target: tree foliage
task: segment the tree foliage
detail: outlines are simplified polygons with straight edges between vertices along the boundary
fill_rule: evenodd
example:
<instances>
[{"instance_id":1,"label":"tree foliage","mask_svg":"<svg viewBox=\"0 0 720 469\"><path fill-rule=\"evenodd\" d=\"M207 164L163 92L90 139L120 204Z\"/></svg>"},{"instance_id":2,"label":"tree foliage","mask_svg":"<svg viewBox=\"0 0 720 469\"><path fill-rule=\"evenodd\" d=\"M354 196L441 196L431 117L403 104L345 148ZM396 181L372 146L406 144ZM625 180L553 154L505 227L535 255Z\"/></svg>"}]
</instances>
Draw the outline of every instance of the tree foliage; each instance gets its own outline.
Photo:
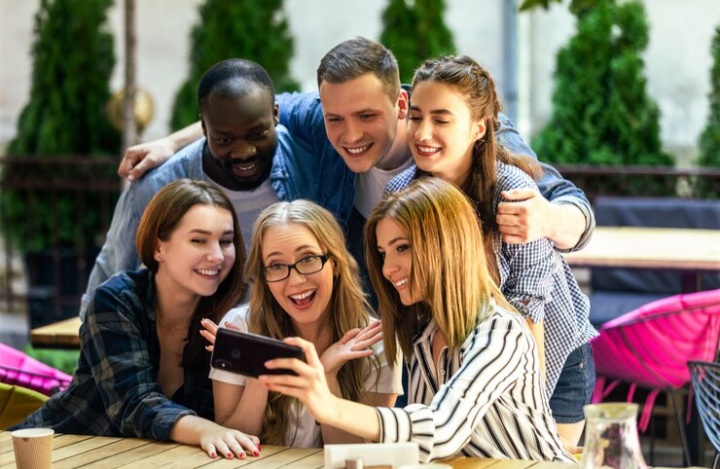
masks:
<instances>
[{"instance_id":1,"label":"tree foliage","mask_svg":"<svg viewBox=\"0 0 720 469\"><path fill-rule=\"evenodd\" d=\"M26 157L46 158L62 155L105 157L117 157L120 148L120 135L111 125L105 111L111 94L109 84L115 62L113 39L107 24L107 12L114 0L41 0L35 19L34 30L32 79L29 100L18 119L17 134L8 146L8 164L1 177L9 186L25 180L37 182L42 176L37 173L39 167L21 164ZM98 234L99 199L83 202L82 222L76 222L78 210L77 198L72 195L38 191L30 192L18 188L4 190L0 200L4 223L3 232L15 246L25 251L37 251L55 244L74 245L94 242ZM82 184L83 178L74 167L59 165L40 184L50 185L50 176L54 180L63 178Z\"/></svg>"},{"instance_id":2,"label":"tree foliage","mask_svg":"<svg viewBox=\"0 0 720 469\"><path fill-rule=\"evenodd\" d=\"M596 0L591 6L574 10L577 17L577 33L558 53L553 98L553 113L547 125L533 141L533 147L543 159L552 162L603 165L673 165L673 157L662 151L661 146L658 105L647 95L643 61L641 54L648 44L649 33L644 8L639 1L618 4L613 0Z\"/></svg>"},{"instance_id":3,"label":"tree foliage","mask_svg":"<svg viewBox=\"0 0 720 469\"><path fill-rule=\"evenodd\" d=\"M541 7L547 11L550 7L551 3L562 3L563 0L523 0L518 9L520 12L530 10L537 7ZM570 10L583 9L590 6L594 4L596 0L571 0L570 5Z\"/></svg>"},{"instance_id":4,"label":"tree foliage","mask_svg":"<svg viewBox=\"0 0 720 469\"><path fill-rule=\"evenodd\" d=\"M114 0L42 0L35 17L32 82L30 92L30 100L19 117L17 135L9 146L8 154L26 155L91 154L116 154L119 150L119 133L112 128L106 115L106 106L110 96L109 82L115 63L112 34L107 29L107 11Z\"/></svg>"},{"instance_id":5,"label":"tree foliage","mask_svg":"<svg viewBox=\"0 0 720 469\"><path fill-rule=\"evenodd\" d=\"M711 48L711 52L713 60L713 65L710 74L710 85L711 89L708 97L709 103L709 110L706 127L701 135L699 143L700 155L698 159L698 164L702 166L716 167L720 167L720 27L716 28Z\"/></svg>"},{"instance_id":6,"label":"tree foliage","mask_svg":"<svg viewBox=\"0 0 720 469\"><path fill-rule=\"evenodd\" d=\"M402 83L410 83L416 68L426 59L443 55L456 53L456 49L451 31L444 22L445 0L390 0L382 15L383 30L380 37L380 42L387 47L392 50L398 61Z\"/></svg>"},{"instance_id":7,"label":"tree foliage","mask_svg":"<svg viewBox=\"0 0 720 469\"><path fill-rule=\"evenodd\" d=\"M293 42L283 10L283 0L205 0L199 7L200 20L194 27L191 33L190 69L188 78L182 85L175 97L170 125L175 130L198 120L197 97L197 85L202 75L216 63L229 58L243 58L257 62L265 68L271 76L278 91L298 90L298 84L290 77L289 64L293 54Z\"/></svg>"},{"instance_id":8,"label":"tree foliage","mask_svg":"<svg viewBox=\"0 0 720 469\"><path fill-rule=\"evenodd\" d=\"M710 73L710 92L708 96L709 108L706 126L699 138L699 156L696 163L701 167L720 168L720 26L716 28L711 47L711 52L713 63ZM695 191L704 198L720 198L720 184L710 179L699 178L695 183Z\"/></svg>"}]
</instances>

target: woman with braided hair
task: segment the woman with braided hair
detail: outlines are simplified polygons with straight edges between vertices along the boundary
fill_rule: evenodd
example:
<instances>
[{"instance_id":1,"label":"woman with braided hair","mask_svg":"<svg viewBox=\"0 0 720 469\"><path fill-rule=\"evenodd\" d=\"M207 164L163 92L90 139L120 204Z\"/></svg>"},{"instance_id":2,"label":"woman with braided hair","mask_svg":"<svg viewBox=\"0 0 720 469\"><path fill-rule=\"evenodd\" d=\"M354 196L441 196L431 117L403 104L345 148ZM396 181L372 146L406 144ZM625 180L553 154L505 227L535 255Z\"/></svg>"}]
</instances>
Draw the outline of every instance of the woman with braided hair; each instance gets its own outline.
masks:
<instances>
[{"instance_id":1,"label":"woman with braided hair","mask_svg":"<svg viewBox=\"0 0 720 469\"><path fill-rule=\"evenodd\" d=\"M507 244L500 234L496 219L498 203L503 202L503 192L525 188L537 190L535 182L543 173L537 161L525 156L512 154L496 142L495 133L498 127L498 114L502 108L497 96L493 80L487 71L468 56L446 56L425 61L416 72L413 81L409 111L408 142L416 164L389 181L386 193L406 187L412 180L427 177L438 177L454 183L471 199L483 228L485 249L490 271L507 299L526 319L535 337L544 371L546 392L561 436L570 447L578 443L584 426L583 405L589 403L595 381L594 364L589 340L597 334L589 321L589 301L581 291L569 267L548 237L522 244Z\"/></svg>"}]
</instances>

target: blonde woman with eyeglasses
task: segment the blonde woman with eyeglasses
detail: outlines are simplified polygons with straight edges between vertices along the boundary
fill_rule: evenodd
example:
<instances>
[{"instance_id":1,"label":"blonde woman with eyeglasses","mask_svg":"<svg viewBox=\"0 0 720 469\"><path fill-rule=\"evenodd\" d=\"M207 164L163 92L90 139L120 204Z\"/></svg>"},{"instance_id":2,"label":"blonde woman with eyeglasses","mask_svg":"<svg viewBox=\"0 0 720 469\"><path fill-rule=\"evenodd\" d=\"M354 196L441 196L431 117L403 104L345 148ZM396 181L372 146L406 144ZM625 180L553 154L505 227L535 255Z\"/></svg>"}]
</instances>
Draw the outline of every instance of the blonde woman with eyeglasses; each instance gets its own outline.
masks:
<instances>
[{"instance_id":1,"label":"blonde woman with eyeglasses","mask_svg":"<svg viewBox=\"0 0 720 469\"><path fill-rule=\"evenodd\" d=\"M331 392L338 397L374 406L392 406L402 390L399 366L390 367L384 355L381 322L371 318L371 309L365 298L360 283L357 263L347 250L341 228L330 212L308 200L275 203L261 213L255 225L245 274L252 282L249 303L229 312L220 324L278 339L299 336L312 343L317 351ZM361 442L361 438L316 421L298 399L269 391L257 380L214 368L211 373L214 384L216 420L226 426L259 435L263 443L299 447L320 447L324 444ZM210 342L214 342L215 326L208 322L203 334Z\"/></svg>"}]
</instances>

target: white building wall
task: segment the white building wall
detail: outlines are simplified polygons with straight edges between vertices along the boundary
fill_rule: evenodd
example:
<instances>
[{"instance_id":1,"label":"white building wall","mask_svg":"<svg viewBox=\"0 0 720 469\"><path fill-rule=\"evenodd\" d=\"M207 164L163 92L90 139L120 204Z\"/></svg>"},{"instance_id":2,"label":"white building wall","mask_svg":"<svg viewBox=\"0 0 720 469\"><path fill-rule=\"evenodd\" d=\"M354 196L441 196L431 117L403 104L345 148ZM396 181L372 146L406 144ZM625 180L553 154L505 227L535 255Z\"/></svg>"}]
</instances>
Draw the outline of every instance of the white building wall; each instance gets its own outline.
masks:
<instances>
[{"instance_id":1,"label":"white building wall","mask_svg":"<svg viewBox=\"0 0 720 469\"><path fill-rule=\"evenodd\" d=\"M682 155L692 155L707 115L707 95L709 91L710 43L714 30L720 23L720 3L716 0L644 0L651 28L650 44L645 55L649 92L661 107L663 140L667 149ZM197 21L197 7L201 0L137 0L138 83L149 90L155 102L155 117L143 135L144 141L167 134L170 109L175 92L187 74L189 28ZM300 82L303 90L315 90L315 70L321 56L337 42L359 35L377 39L381 28L380 17L387 0L284 0L295 44L295 55L291 64L292 75ZM574 17L567 12L567 0L547 11L540 9L520 15L520 95L521 117L518 124L526 138L541 128L551 113L552 78L556 52L574 32ZM34 14L39 4L38 0L0 0L0 147L15 135L17 117L28 99L31 71L30 52ZM446 21L453 31L459 52L471 55L491 71L502 94L505 88L503 44L503 0L445 0L448 7ZM112 84L114 90L122 86L123 45L122 32L122 0L117 0L111 13L110 26L114 32L118 60Z\"/></svg>"}]
</instances>

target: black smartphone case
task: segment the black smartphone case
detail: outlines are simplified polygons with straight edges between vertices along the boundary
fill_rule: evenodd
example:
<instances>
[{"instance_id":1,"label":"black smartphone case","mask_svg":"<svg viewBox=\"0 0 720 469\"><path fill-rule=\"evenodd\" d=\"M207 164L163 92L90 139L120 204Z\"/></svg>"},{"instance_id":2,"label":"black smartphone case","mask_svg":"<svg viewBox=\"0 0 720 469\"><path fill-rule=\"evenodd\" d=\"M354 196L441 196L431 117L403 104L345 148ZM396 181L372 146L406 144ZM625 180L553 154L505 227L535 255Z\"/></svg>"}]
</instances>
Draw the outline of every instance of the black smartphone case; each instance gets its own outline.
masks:
<instances>
[{"instance_id":1,"label":"black smartphone case","mask_svg":"<svg viewBox=\"0 0 720 469\"><path fill-rule=\"evenodd\" d=\"M266 361L277 358L297 358L304 361L304 354L300 348L288 345L279 340L252 333L238 331L226 328L218 328L213 353L211 359L211 365L218 369L229 371L251 377L256 378L260 375L297 374L287 369L268 369L263 365Z\"/></svg>"}]
</instances>

